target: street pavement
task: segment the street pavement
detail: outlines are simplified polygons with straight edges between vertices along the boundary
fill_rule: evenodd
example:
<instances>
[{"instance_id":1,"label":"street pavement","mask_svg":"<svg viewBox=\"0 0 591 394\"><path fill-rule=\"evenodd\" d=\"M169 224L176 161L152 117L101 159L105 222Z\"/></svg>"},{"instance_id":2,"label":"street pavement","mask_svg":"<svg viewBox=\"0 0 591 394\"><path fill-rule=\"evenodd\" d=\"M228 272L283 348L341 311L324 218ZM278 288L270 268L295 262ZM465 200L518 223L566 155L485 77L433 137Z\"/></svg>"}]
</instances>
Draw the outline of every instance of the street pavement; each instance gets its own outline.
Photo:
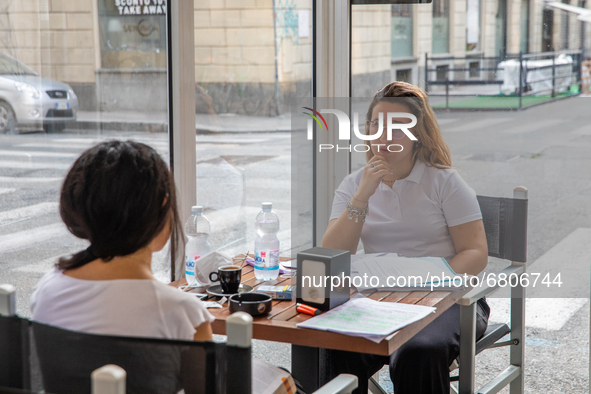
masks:
<instances>
[{"instance_id":1,"label":"street pavement","mask_svg":"<svg viewBox=\"0 0 591 394\"><path fill-rule=\"evenodd\" d=\"M583 278L559 297L541 288L527 289L534 297L527 300L526 325L526 393L587 393L589 388L589 268L591 257L591 98L576 97L516 112L438 112L437 116L445 139L451 148L454 165L477 194L510 197L515 186L527 186L529 194L528 271L552 272L567 271ZM77 156L84 150L102 140L115 139L133 139L151 145L168 161L168 136L163 133L103 132L94 134L86 131L69 130L56 135L32 134L0 137L0 282L14 284L18 290L17 307L20 315L29 316L28 302L34 285L59 257L86 247L86 243L70 235L59 218L57 206L62 179ZM234 125L231 132L221 132L224 128L196 136L198 203L206 207L206 213L212 224L211 245L229 254L252 252L255 238L253 223L263 201L272 201L281 221L280 239L282 252L291 250L291 196L298 190L291 190L292 154L290 133L285 129L286 119L268 118L264 119L227 115L226 119L209 125ZM477 388L508 365L508 348L498 348L477 356ZM254 356L290 368L289 345L255 340ZM488 300L492 307L491 322L507 321L507 299L493 297ZM169 278L165 250L155 257L154 269L161 281ZM508 264L492 258L486 272L495 272ZM391 390L385 369L381 380ZM310 167L297 170L306 173Z\"/></svg>"}]
</instances>

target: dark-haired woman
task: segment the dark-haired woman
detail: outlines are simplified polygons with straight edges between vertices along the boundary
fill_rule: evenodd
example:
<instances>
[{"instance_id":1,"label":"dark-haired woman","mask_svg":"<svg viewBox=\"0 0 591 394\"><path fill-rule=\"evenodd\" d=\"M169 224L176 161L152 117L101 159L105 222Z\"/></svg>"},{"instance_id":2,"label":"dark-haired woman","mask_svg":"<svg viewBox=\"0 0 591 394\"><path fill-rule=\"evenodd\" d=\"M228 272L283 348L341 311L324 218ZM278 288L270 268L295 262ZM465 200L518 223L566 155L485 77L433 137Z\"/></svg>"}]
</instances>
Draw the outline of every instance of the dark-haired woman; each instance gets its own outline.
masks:
<instances>
[{"instance_id":1,"label":"dark-haired woman","mask_svg":"<svg viewBox=\"0 0 591 394\"><path fill-rule=\"evenodd\" d=\"M210 324L214 319L199 300L193 296L159 282L152 276L151 265L152 254L161 250L170 238L172 247L177 247L184 236L177 211L174 179L166 164L154 149L137 142L110 141L98 145L86 151L75 161L62 186L60 200L60 214L69 231L77 237L91 241L88 248L67 258L61 258L54 269L46 274L37 285L31 300L33 320L73 330L97 334L138 336L190 340L211 340L212 332Z\"/></svg>"},{"instance_id":2,"label":"dark-haired woman","mask_svg":"<svg viewBox=\"0 0 591 394\"><path fill-rule=\"evenodd\" d=\"M365 253L394 252L407 257L437 256L445 258L456 273L478 275L487 265L487 246L482 217L475 193L452 167L450 151L444 140L426 95L420 88L404 82L393 82L377 92L370 104L366 117L366 134L376 136L373 140L367 141L367 165L346 177L336 191L328 227L321 246L356 252L360 240L363 244ZM389 364L395 394L447 394L450 390L449 367L459 354L460 305L454 305L388 357L341 352L335 352L332 358L337 373L350 372L360 376L358 393L367 393L367 380L385 364ZM404 114L412 113L416 118L417 124L409 129L416 141L400 130L393 130L390 140L385 129L379 137L380 124L386 125L392 112L392 123L409 123ZM480 338L486 330L490 310L485 300L480 298L477 305L476 337Z\"/></svg>"}]
</instances>

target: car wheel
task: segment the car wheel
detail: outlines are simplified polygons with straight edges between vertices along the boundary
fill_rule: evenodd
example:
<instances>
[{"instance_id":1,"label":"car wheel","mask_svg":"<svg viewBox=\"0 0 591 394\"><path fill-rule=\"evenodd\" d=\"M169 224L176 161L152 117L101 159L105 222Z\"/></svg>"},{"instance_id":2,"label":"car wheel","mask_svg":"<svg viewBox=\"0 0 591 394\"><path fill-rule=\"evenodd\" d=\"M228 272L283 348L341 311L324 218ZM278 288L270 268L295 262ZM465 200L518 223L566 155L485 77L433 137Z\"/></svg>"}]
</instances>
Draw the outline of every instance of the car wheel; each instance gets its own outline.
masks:
<instances>
[{"instance_id":1,"label":"car wheel","mask_svg":"<svg viewBox=\"0 0 591 394\"><path fill-rule=\"evenodd\" d=\"M16 125L16 119L13 111L9 104L5 102L0 102L0 134L17 134Z\"/></svg>"}]
</instances>

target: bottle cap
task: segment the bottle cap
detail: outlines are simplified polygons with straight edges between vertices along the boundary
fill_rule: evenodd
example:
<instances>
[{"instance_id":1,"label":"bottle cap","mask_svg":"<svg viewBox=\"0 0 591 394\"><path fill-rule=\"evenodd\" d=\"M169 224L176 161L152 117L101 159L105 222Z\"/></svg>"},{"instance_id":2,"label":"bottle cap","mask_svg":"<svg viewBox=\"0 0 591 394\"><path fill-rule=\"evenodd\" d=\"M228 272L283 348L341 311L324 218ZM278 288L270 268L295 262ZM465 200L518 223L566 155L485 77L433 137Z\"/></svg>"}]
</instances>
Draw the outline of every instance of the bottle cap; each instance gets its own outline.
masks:
<instances>
[{"instance_id":1,"label":"bottle cap","mask_svg":"<svg viewBox=\"0 0 591 394\"><path fill-rule=\"evenodd\" d=\"M191 214L199 214L203 212L203 207L201 206L192 206L191 212L193 213Z\"/></svg>"},{"instance_id":2,"label":"bottle cap","mask_svg":"<svg viewBox=\"0 0 591 394\"><path fill-rule=\"evenodd\" d=\"M271 210L272 208L272 202L263 202L262 205L262 209L265 210Z\"/></svg>"}]
</instances>

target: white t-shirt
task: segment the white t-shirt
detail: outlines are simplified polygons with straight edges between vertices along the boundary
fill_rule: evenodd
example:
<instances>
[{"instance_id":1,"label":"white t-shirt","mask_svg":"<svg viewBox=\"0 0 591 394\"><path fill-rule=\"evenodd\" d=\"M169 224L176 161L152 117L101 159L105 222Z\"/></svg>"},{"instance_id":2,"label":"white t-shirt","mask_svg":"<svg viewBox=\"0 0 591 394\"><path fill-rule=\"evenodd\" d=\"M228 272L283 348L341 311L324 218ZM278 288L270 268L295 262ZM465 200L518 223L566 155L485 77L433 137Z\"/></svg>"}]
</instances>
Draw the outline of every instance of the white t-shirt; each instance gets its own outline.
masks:
<instances>
[{"instance_id":1,"label":"white t-shirt","mask_svg":"<svg viewBox=\"0 0 591 394\"><path fill-rule=\"evenodd\" d=\"M409 176L395 182L392 188L381 182L369 201L369 211L362 229L361 238L365 253L395 252L402 256L411 257L437 256L451 260L456 253L448 228L483 218L474 192L454 169L439 169L417 160ZM362 179L363 167L345 178L335 193L330 220L338 218L346 208L347 202L352 198Z\"/></svg>"},{"instance_id":2,"label":"white t-shirt","mask_svg":"<svg viewBox=\"0 0 591 394\"><path fill-rule=\"evenodd\" d=\"M201 301L189 294L155 280L129 279L107 280L81 280L64 275L62 271L56 268L43 276L36 286L31 299L31 308L34 320L44 323L72 330L97 334L135 336L187 340L194 340L195 328L205 322L211 322L216 320L207 310Z\"/></svg>"}]
</instances>

